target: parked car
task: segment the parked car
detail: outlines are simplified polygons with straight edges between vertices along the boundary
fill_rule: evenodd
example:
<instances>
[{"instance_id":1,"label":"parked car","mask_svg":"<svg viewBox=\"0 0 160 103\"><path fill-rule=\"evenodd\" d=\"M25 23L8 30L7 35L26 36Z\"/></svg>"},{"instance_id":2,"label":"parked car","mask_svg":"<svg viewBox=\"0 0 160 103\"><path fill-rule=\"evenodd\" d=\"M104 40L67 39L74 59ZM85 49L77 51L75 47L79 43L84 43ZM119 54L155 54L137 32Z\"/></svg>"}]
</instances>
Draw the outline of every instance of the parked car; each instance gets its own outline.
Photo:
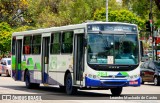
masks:
<instances>
[{"instance_id":1,"label":"parked car","mask_svg":"<svg viewBox=\"0 0 160 103\"><path fill-rule=\"evenodd\" d=\"M0 77L1 75L2 74L6 74L6 76L11 76L11 58L2 58L0 64Z\"/></svg>"},{"instance_id":2,"label":"parked car","mask_svg":"<svg viewBox=\"0 0 160 103\"><path fill-rule=\"evenodd\" d=\"M141 78L141 83L144 84L144 82L154 82L155 85L160 85L160 61L145 61L147 62L143 62L140 67L141 69L141 74L140 72Z\"/></svg>"},{"instance_id":3,"label":"parked car","mask_svg":"<svg viewBox=\"0 0 160 103\"><path fill-rule=\"evenodd\" d=\"M144 55L143 57L142 55L141 61L144 62L149 60L149 56L148 55Z\"/></svg>"}]
</instances>

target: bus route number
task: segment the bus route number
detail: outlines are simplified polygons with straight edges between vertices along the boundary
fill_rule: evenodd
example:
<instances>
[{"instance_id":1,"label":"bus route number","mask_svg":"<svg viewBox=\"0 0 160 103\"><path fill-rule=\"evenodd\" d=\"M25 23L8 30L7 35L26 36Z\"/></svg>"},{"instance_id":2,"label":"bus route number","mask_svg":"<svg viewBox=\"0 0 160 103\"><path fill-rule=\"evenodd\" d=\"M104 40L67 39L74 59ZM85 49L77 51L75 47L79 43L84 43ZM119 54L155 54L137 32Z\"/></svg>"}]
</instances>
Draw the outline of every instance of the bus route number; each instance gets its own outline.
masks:
<instances>
[{"instance_id":1,"label":"bus route number","mask_svg":"<svg viewBox=\"0 0 160 103\"><path fill-rule=\"evenodd\" d=\"M103 77L101 76L107 76L107 72L99 72L98 71L97 76Z\"/></svg>"}]
</instances>

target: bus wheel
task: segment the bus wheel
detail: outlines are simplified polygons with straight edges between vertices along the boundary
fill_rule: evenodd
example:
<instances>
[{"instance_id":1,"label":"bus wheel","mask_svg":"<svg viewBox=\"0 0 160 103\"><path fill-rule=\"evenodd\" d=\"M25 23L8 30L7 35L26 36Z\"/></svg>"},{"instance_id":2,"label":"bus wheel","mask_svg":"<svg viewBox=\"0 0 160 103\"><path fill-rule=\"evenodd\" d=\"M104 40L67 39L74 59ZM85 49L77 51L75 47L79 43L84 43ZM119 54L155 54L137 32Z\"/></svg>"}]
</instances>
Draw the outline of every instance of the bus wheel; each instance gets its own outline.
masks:
<instances>
[{"instance_id":1,"label":"bus wheel","mask_svg":"<svg viewBox=\"0 0 160 103\"><path fill-rule=\"evenodd\" d=\"M65 80L66 93L69 95L75 94L74 93L78 90L76 88L72 86L72 78L70 73L68 73Z\"/></svg>"},{"instance_id":2,"label":"bus wheel","mask_svg":"<svg viewBox=\"0 0 160 103\"><path fill-rule=\"evenodd\" d=\"M113 96L117 96L121 95L122 89L122 87L116 87L118 88L114 88L110 89Z\"/></svg>"}]
</instances>

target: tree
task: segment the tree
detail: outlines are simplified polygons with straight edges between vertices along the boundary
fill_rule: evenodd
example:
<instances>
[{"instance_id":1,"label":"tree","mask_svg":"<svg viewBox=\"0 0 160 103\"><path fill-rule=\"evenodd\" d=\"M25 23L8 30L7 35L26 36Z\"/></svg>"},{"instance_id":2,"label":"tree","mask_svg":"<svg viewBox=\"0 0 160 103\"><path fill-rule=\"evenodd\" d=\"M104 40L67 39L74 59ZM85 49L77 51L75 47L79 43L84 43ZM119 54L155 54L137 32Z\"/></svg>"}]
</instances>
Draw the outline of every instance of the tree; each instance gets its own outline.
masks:
<instances>
[{"instance_id":1,"label":"tree","mask_svg":"<svg viewBox=\"0 0 160 103\"><path fill-rule=\"evenodd\" d=\"M109 17L108 17L110 22L125 22L137 24L139 27L139 29L142 29L144 27L144 23L145 21L138 17L132 12L128 10L123 9L121 10L109 10L109 15L108 13ZM105 13L105 8L101 8L103 9L98 9L94 14L94 15L93 19L96 20L100 20L104 21L106 20Z\"/></svg>"},{"instance_id":2,"label":"tree","mask_svg":"<svg viewBox=\"0 0 160 103\"><path fill-rule=\"evenodd\" d=\"M159 10L160 10L160 0L154 0Z\"/></svg>"},{"instance_id":3,"label":"tree","mask_svg":"<svg viewBox=\"0 0 160 103\"><path fill-rule=\"evenodd\" d=\"M143 0L122 0L123 4L123 6L127 9L131 10L133 12L141 18L145 19L146 20L150 19L149 18L150 8L150 1L148 0L149 1ZM160 2L156 2L159 0L152 0L152 6L153 20L156 21L159 19L160 19L160 12L157 11L159 6L158 6L160 3ZM127 6L128 5L130 6Z\"/></svg>"},{"instance_id":4,"label":"tree","mask_svg":"<svg viewBox=\"0 0 160 103\"><path fill-rule=\"evenodd\" d=\"M27 6L28 8L28 0L0 0L0 22L6 22L12 26L18 26L19 22L16 21L18 21L23 17L19 17L18 18L19 14L17 14L18 9L19 11L23 11L26 10Z\"/></svg>"},{"instance_id":5,"label":"tree","mask_svg":"<svg viewBox=\"0 0 160 103\"><path fill-rule=\"evenodd\" d=\"M8 23L4 22L3 22L1 23L0 24L0 51L3 53L7 53L5 52L10 51L11 43L11 35L13 31L13 30Z\"/></svg>"}]
</instances>

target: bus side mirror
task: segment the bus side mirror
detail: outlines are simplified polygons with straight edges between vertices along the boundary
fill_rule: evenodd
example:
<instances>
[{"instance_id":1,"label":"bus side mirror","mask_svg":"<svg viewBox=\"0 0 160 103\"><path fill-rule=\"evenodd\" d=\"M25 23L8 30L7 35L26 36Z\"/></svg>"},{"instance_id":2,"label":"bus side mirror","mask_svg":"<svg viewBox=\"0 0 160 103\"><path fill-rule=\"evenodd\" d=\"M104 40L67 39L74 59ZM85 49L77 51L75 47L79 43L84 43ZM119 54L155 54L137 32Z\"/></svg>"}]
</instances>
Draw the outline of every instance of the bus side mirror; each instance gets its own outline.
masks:
<instances>
[{"instance_id":1,"label":"bus side mirror","mask_svg":"<svg viewBox=\"0 0 160 103\"><path fill-rule=\"evenodd\" d=\"M141 58L141 60L144 55L143 48L143 43L144 42L140 41L140 48Z\"/></svg>"},{"instance_id":2,"label":"bus side mirror","mask_svg":"<svg viewBox=\"0 0 160 103\"><path fill-rule=\"evenodd\" d=\"M85 48L87 45L87 39L84 38L83 45Z\"/></svg>"}]
</instances>

